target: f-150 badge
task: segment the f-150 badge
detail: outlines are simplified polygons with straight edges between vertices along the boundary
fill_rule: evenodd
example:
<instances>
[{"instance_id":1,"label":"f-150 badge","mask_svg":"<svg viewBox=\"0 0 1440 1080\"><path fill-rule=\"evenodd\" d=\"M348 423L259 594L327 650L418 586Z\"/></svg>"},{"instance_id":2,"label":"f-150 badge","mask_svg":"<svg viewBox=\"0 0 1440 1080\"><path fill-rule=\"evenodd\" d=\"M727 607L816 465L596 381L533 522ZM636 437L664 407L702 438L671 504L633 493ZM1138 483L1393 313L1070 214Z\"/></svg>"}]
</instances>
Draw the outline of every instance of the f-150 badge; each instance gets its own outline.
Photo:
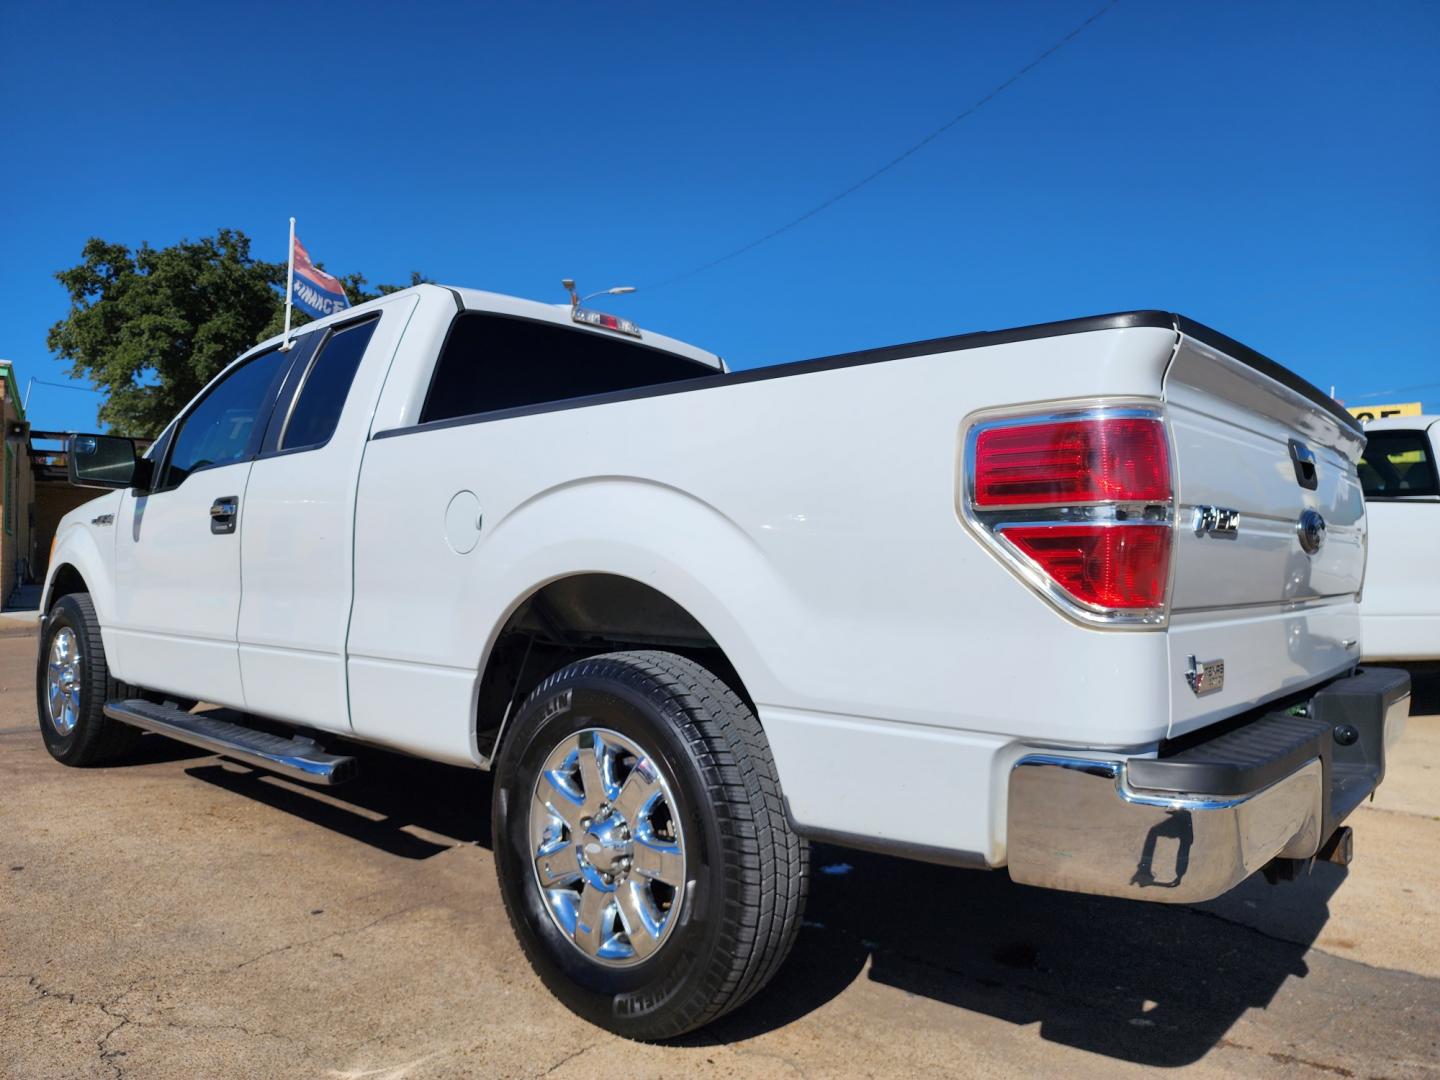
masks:
<instances>
[{"instance_id":1,"label":"f-150 badge","mask_svg":"<svg viewBox=\"0 0 1440 1080\"><path fill-rule=\"evenodd\" d=\"M1194 530L1197 535L1228 539L1236 539L1240 516L1239 510L1209 505L1200 505L1195 507L1194 516Z\"/></svg>"},{"instance_id":2,"label":"f-150 badge","mask_svg":"<svg viewBox=\"0 0 1440 1080\"><path fill-rule=\"evenodd\" d=\"M1188 669L1185 676L1188 684L1197 697L1223 689L1225 672L1223 659L1199 662L1194 654L1188 657Z\"/></svg>"}]
</instances>

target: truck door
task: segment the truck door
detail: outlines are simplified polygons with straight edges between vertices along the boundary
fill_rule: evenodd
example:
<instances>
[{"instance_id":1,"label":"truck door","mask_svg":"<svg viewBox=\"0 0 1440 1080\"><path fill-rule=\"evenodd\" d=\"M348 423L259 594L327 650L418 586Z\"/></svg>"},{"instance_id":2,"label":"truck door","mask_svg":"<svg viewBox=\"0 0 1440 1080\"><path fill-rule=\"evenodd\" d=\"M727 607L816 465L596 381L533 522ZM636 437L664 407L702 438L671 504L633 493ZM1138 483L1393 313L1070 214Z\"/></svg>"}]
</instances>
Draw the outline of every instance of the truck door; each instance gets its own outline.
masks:
<instances>
[{"instance_id":1,"label":"truck door","mask_svg":"<svg viewBox=\"0 0 1440 1080\"><path fill-rule=\"evenodd\" d=\"M117 516L115 617L112 632L126 682L236 707L244 707L235 632L240 602L240 532L248 476L278 387L296 352L272 349L235 364L207 388L178 421L159 449L157 484L146 494L126 493Z\"/></svg>"},{"instance_id":2,"label":"truck door","mask_svg":"<svg viewBox=\"0 0 1440 1080\"><path fill-rule=\"evenodd\" d=\"M325 730L348 732L350 727L344 652L350 617L356 485L377 400L408 316L417 302L413 294L386 300L356 319L337 322L309 335L317 340L307 362L294 366L279 395L267 433L249 477L239 559L243 582L238 627L239 659L247 711ZM408 553L396 552L395 574L405 574Z\"/></svg>"}]
</instances>

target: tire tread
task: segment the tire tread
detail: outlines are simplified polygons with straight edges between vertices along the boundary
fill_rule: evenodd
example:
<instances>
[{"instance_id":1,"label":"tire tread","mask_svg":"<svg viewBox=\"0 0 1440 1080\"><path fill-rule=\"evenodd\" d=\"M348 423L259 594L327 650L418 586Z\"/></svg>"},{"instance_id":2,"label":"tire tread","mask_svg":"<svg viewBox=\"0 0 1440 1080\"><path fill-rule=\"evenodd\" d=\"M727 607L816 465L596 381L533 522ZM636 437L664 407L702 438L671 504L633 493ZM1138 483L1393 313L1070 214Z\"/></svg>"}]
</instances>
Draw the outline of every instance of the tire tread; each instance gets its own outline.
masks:
<instances>
[{"instance_id":1,"label":"tire tread","mask_svg":"<svg viewBox=\"0 0 1440 1080\"><path fill-rule=\"evenodd\" d=\"M40 638L40 651L37 664L37 701L42 732L49 726L43 701L44 675L50 639L49 626L60 606L68 601L73 608L71 619L82 649L82 710L75 729L75 741L61 754L52 748L52 755L65 764L80 767L105 764L124 757L134 750L143 735L138 729L105 717L102 709L107 701L130 696L130 688L110 676L104 650L99 619L89 592L74 592L61 597L47 616ZM51 745L47 730L47 746Z\"/></svg>"},{"instance_id":2,"label":"tire tread","mask_svg":"<svg viewBox=\"0 0 1440 1080\"><path fill-rule=\"evenodd\" d=\"M773 756L758 717L733 690L700 663L677 654L651 650L601 654L575 663L547 677L532 693L526 705L551 693L563 680L576 675L617 679L645 695L660 712L683 717L677 728L700 772L709 806L718 818L721 831L739 854L740 875L720 901L724 906L719 920L721 944L698 992L671 1012L662 1030L646 1031L641 1038L670 1038L703 1026L745 1003L770 981L788 954L797 936L808 891L809 845L790 828Z\"/></svg>"}]
</instances>

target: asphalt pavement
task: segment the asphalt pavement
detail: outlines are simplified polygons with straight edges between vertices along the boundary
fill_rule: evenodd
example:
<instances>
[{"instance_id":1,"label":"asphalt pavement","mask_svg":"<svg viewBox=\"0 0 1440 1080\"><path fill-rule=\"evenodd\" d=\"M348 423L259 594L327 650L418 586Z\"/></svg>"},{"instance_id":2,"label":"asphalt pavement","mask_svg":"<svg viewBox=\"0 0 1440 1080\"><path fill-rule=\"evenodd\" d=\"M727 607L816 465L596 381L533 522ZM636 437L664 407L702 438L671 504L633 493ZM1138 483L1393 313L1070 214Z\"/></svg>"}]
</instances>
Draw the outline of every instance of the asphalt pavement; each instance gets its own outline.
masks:
<instances>
[{"instance_id":1,"label":"asphalt pavement","mask_svg":"<svg viewBox=\"0 0 1440 1080\"><path fill-rule=\"evenodd\" d=\"M826 847L816 848L814 890L798 946L776 982L738 1013L675 1046L629 1044L574 1017L546 993L514 942L501 907L490 850L486 775L364 750L361 780L329 793L310 789L147 735L134 762L102 769L68 770L47 757L35 721L33 628L0 627L0 1074L9 1077L317 1077L344 1080L453 1077L1048 1076L1115 1078L1164 1070L1198 1076L1353 1078L1440 1076L1440 681L1421 681L1415 716L1377 799L1354 814L1356 860L1348 870L1322 865L1301 881L1272 887L1254 878L1220 901L1187 908L1057 894L1015 885L1003 874L942 868Z\"/></svg>"}]
</instances>

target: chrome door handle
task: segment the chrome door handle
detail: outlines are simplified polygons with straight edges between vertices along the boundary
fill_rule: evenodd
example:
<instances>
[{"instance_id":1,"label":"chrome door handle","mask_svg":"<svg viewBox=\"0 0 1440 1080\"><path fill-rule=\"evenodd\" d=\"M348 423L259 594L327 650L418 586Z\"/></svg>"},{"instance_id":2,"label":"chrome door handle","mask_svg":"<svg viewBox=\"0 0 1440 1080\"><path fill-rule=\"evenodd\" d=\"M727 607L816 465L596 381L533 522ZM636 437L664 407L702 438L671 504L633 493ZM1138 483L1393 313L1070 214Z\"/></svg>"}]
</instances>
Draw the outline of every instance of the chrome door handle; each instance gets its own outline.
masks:
<instances>
[{"instance_id":1,"label":"chrome door handle","mask_svg":"<svg viewBox=\"0 0 1440 1080\"><path fill-rule=\"evenodd\" d=\"M211 532L215 534L231 534L235 531L238 512L238 496L225 496L215 500L210 508Z\"/></svg>"}]
</instances>

